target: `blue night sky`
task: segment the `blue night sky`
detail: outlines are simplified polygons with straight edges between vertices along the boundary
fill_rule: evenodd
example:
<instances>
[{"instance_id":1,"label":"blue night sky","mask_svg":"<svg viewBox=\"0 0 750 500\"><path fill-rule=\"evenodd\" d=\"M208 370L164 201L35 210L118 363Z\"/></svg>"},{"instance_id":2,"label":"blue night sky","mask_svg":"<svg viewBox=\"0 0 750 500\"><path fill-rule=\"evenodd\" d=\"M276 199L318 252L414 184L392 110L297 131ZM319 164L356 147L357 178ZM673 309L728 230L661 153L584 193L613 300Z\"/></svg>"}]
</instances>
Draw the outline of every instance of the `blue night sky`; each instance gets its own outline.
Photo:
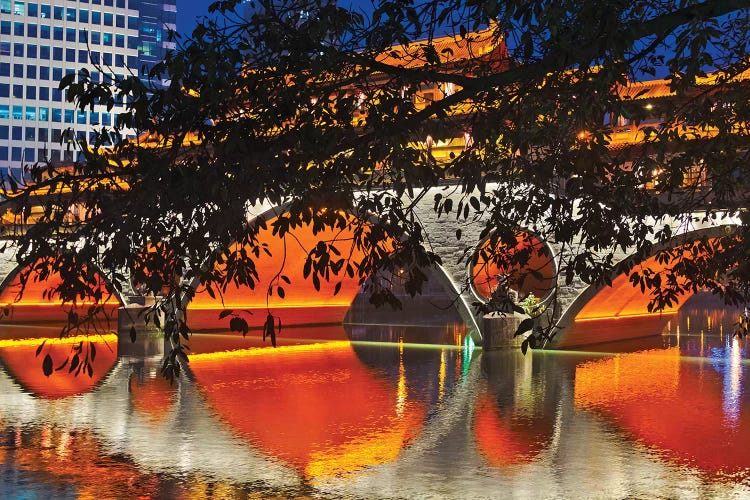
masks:
<instances>
[{"instance_id":1,"label":"blue night sky","mask_svg":"<svg viewBox=\"0 0 750 500\"><path fill-rule=\"evenodd\" d=\"M207 15L208 11L208 6L215 1L213 0L177 0L177 31L182 34L189 34L196 25L196 18L202 16Z\"/></svg>"}]
</instances>

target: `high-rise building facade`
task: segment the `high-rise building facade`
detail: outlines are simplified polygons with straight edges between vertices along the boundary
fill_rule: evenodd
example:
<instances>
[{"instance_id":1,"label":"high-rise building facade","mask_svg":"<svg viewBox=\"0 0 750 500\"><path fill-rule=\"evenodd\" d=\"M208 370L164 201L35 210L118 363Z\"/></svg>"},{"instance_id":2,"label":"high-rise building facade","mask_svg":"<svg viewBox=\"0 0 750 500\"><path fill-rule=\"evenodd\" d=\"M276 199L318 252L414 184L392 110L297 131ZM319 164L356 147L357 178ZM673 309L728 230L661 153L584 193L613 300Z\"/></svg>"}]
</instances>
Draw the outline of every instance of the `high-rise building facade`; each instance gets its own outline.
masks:
<instances>
[{"instance_id":1,"label":"high-rise building facade","mask_svg":"<svg viewBox=\"0 0 750 500\"><path fill-rule=\"evenodd\" d=\"M140 62L140 69L147 72L157 63L164 59L168 51L175 49L176 44L169 36L169 31L176 31L176 0L165 0L161 1L151 0L131 0L131 5L139 11L139 42L138 47Z\"/></svg>"},{"instance_id":2,"label":"high-rise building facade","mask_svg":"<svg viewBox=\"0 0 750 500\"><path fill-rule=\"evenodd\" d=\"M94 81L106 81L114 77L140 73L141 67L153 63L153 58L163 54L170 45L158 44L165 37L162 30L174 26L175 0L154 4L138 0L0 0L0 169L20 169L25 165L41 161L71 161L79 158L72 137L91 139L96 129L114 124L117 114L125 110L122 102L110 110L98 105L94 110L78 111L72 103L65 102L65 95L57 87L63 75L87 69ZM160 9L173 24L156 29L152 26L165 18L153 22L151 15ZM146 45L148 53L138 51L144 47L140 35L154 29L154 45ZM150 13L146 25L141 18L139 8L141 4Z\"/></svg>"}]
</instances>

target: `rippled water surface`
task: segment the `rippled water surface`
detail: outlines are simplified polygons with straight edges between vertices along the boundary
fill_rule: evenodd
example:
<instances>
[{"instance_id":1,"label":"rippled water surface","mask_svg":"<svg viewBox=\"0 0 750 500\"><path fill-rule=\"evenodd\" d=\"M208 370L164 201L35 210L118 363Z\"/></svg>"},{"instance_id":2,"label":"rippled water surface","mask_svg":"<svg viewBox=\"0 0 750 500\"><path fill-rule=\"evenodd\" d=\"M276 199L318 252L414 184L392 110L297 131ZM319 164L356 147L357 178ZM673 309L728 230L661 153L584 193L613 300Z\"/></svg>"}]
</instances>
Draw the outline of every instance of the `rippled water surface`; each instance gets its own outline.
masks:
<instances>
[{"instance_id":1,"label":"rippled water surface","mask_svg":"<svg viewBox=\"0 0 750 500\"><path fill-rule=\"evenodd\" d=\"M425 327L387 326L336 326L286 330L278 348L268 348L258 338L206 333L192 337L190 370L173 386L159 376L161 344L159 338L140 338L136 344L120 343L115 335L96 338L92 367L69 372L78 345L80 363L91 358L89 341L47 342L42 353L50 352L58 369L45 378L37 351L41 337L55 337L58 327L4 326L0 334L0 486L1 496L26 498L231 497L415 498L750 497L750 416L747 341L731 335L736 313L697 301L669 320L664 334L620 344L603 344L586 352L536 351L523 357L516 349L481 353L455 324Z\"/></svg>"}]
</instances>

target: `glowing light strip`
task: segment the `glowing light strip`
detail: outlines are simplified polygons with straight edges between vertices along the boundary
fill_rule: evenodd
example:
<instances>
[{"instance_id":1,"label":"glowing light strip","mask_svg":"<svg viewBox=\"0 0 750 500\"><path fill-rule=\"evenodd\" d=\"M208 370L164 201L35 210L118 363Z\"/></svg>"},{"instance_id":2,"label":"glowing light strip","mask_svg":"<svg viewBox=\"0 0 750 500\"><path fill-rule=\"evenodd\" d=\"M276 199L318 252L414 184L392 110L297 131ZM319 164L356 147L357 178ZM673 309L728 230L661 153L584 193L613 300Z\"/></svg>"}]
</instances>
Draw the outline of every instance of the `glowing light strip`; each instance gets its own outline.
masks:
<instances>
[{"instance_id":1,"label":"glowing light strip","mask_svg":"<svg viewBox=\"0 0 750 500\"><path fill-rule=\"evenodd\" d=\"M78 343L83 341L87 341L113 343L117 342L118 338L117 334L92 334L90 335L79 335L71 337L59 338L47 338L41 337L37 338L17 339L4 339L0 340L0 348L38 346L45 340L47 345L69 345Z\"/></svg>"},{"instance_id":2,"label":"glowing light strip","mask_svg":"<svg viewBox=\"0 0 750 500\"><path fill-rule=\"evenodd\" d=\"M276 354L285 354L305 352L323 351L328 350L349 348L352 344L348 341L333 341L329 342L312 344L303 344L290 346L249 348L240 350L224 351L209 353L191 354L189 357L190 362L201 361L218 360L235 359Z\"/></svg>"},{"instance_id":3,"label":"glowing light strip","mask_svg":"<svg viewBox=\"0 0 750 500\"><path fill-rule=\"evenodd\" d=\"M350 307L351 303L350 302L340 303L329 303L308 302L306 303L294 303L272 304L268 307L271 309L277 309L300 308L306 309L313 308L331 308ZM214 304L206 305L189 305L187 309L196 311L199 310L213 310L220 311L226 309L266 309L266 303L258 303L256 304L244 304L240 305L236 304L226 304L222 307L218 307Z\"/></svg>"},{"instance_id":4,"label":"glowing light strip","mask_svg":"<svg viewBox=\"0 0 750 500\"><path fill-rule=\"evenodd\" d=\"M677 314L678 311L661 311L663 312L642 313L630 314L614 316L599 316L595 317L575 318L574 321L579 322L593 321L607 319L620 319L642 317L654 317Z\"/></svg>"},{"instance_id":5,"label":"glowing light strip","mask_svg":"<svg viewBox=\"0 0 750 500\"><path fill-rule=\"evenodd\" d=\"M62 306L73 306L77 307L79 306L102 305L118 305L122 304L115 298L105 302L99 303L86 301L73 303L74 302L55 302L49 301L45 302L31 301L26 301L22 299L18 302L15 302L5 305L11 308L26 306L53 306L57 307Z\"/></svg>"}]
</instances>

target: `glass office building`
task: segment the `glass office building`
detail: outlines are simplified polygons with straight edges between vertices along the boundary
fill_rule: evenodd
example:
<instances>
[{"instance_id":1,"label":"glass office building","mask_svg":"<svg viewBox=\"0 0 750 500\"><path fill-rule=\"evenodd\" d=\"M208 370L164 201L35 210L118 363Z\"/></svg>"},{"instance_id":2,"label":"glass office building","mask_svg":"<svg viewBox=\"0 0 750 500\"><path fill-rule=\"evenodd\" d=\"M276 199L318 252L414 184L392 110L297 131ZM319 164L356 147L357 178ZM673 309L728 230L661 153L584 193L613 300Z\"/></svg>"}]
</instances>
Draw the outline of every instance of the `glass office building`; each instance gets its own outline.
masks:
<instances>
[{"instance_id":1,"label":"glass office building","mask_svg":"<svg viewBox=\"0 0 750 500\"><path fill-rule=\"evenodd\" d=\"M87 68L96 82L131 73L139 74L144 65L149 66L170 48L165 32L174 26L175 0L156 4L139 0L0 0L0 168L20 171L22 166L40 161L72 161L78 158L73 137L90 139L95 129L113 125L118 114L124 110L123 103L118 103L112 110L97 106L94 110L78 111L73 104L65 102L65 95L58 88L58 82L65 75ZM142 5L144 10L144 18L139 11Z\"/></svg>"}]
</instances>

